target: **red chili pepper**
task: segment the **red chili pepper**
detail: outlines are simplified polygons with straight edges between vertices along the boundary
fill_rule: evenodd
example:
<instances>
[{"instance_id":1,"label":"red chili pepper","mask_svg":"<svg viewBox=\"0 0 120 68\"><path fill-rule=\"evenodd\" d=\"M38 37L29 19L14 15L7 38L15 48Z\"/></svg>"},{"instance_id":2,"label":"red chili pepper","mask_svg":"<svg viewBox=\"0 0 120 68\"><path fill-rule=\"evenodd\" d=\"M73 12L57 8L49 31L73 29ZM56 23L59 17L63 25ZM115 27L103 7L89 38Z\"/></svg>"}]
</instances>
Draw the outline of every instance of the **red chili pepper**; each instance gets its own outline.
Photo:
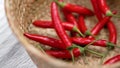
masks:
<instances>
[{"instance_id":1,"label":"red chili pepper","mask_svg":"<svg viewBox=\"0 0 120 68\"><path fill-rule=\"evenodd\" d=\"M58 58L71 59L72 57L69 51L67 50L47 50L45 51L48 55ZM76 49L73 49L73 53L74 57L77 57L81 55L80 50L78 48L74 48Z\"/></svg>"},{"instance_id":2,"label":"red chili pepper","mask_svg":"<svg viewBox=\"0 0 120 68\"><path fill-rule=\"evenodd\" d=\"M50 21L45 21L37 20L33 22L33 25L37 27L46 28L54 28L53 23ZM76 27L72 24L67 22L63 22L62 25L64 28L65 29L70 31L74 30L74 27Z\"/></svg>"},{"instance_id":3,"label":"red chili pepper","mask_svg":"<svg viewBox=\"0 0 120 68\"><path fill-rule=\"evenodd\" d=\"M77 21L75 19L71 12L70 12L63 10L64 15L68 22L72 22L70 23L78 27ZM71 31L71 36L74 37L78 34L77 33L73 31Z\"/></svg>"},{"instance_id":4,"label":"red chili pepper","mask_svg":"<svg viewBox=\"0 0 120 68\"><path fill-rule=\"evenodd\" d=\"M110 21L107 23L107 27L109 31L109 40L112 43L116 44L117 41L117 32L115 26L112 21ZM103 4L101 3L103 0L99 0L99 1L98 0L91 0L92 4L94 8L94 9L96 16L99 21L101 21L103 19L102 13L100 11L101 8L106 9L100 6L99 6L100 3ZM104 5L106 5L104 0ZM102 1L99 3L99 1ZM104 14L105 14L105 11Z\"/></svg>"},{"instance_id":5,"label":"red chili pepper","mask_svg":"<svg viewBox=\"0 0 120 68\"><path fill-rule=\"evenodd\" d=\"M78 21L79 28L82 33L83 33L84 35L87 30L87 28L85 24L84 17L85 16L80 15Z\"/></svg>"},{"instance_id":6,"label":"red chili pepper","mask_svg":"<svg viewBox=\"0 0 120 68\"><path fill-rule=\"evenodd\" d=\"M117 55L113 57L104 62L104 65L107 65L110 64L108 65L113 64L120 61L120 55Z\"/></svg>"},{"instance_id":7,"label":"red chili pepper","mask_svg":"<svg viewBox=\"0 0 120 68\"><path fill-rule=\"evenodd\" d=\"M109 31L109 41L112 43L116 44L117 40L117 33L116 28L112 21L111 20L108 24L107 22L107 26Z\"/></svg>"},{"instance_id":8,"label":"red chili pepper","mask_svg":"<svg viewBox=\"0 0 120 68\"><path fill-rule=\"evenodd\" d=\"M65 30L62 25L58 12L58 10L57 6L55 2L52 2L51 7L51 11L52 21L54 25L54 27L57 33L61 40L65 45L67 47L73 46L72 45L72 43L70 39L65 31Z\"/></svg>"},{"instance_id":9,"label":"red chili pepper","mask_svg":"<svg viewBox=\"0 0 120 68\"><path fill-rule=\"evenodd\" d=\"M110 10L110 9L107 4L106 1L107 0L97 0L99 8L100 8L101 12L107 16L113 16L114 15Z\"/></svg>"},{"instance_id":10,"label":"red chili pepper","mask_svg":"<svg viewBox=\"0 0 120 68\"><path fill-rule=\"evenodd\" d=\"M56 39L48 37L35 34L24 33L24 37L25 36L30 39L40 43L43 44L44 44L51 47L56 48L62 49L66 49L66 46L62 43L63 42Z\"/></svg>"},{"instance_id":11,"label":"red chili pepper","mask_svg":"<svg viewBox=\"0 0 120 68\"><path fill-rule=\"evenodd\" d=\"M73 43L78 44L81 46L85 46L94 41L94 39L88 38L81 38L73 37L75 38L71 38ZM106 43L109 43L105 40L99 40L95 41L92 45L96 46L105 47L110 46L110 45ZM113 45L111 45L111 46L112 46Z\"/></svg>"},{"instance_id":12,"label":"red chili pepper","mask_svg":"<svg viewBox=\"0 0 120 68\"><path fill-rule=\"evenodd\" d=\"M61 49L66 49L67 48L63 42L62 44L62 41L52 38L45 36L43 36L35 34L24 33L24 37L25 36L30 39L40 43L43 44L44 44L51 47ZM84 46L94 41L94 40L95 39L83 38L78 37L80 38L74 37L70 39L73 41L71 42L81 45L79 46ZM110 46L106 43L109 43L105 40L99 40L93 43L94 46L98 46L105 47Z\"/></svg>"},{"instance_id":13,"label":"red chili pepper","mask_svg":"<svg viewBox=\"0 0 120 68\"><path fill-rule=\"evenodd\" d=\"M92 30L91 33L93 35L97 35L101 30L110 20L111 16L107 17L105 17L99 22L98 22ZM114 13L116 13L115 11Z\"/></svg>"},{"instance_id":14,"label":"red chili pepper","mask_svg":"<svg viewBox=\"0 0 120 68\"><path fill-rule=\"evenodd\" d=\"M99 3L98 0L91 0L92 5L96 16L99 21L101 21L103 19L102 14L99 8L98 3Z\"/></svg>"},{"instance_id":15,"label":"red chili pepper","mask_svg":"<svg viewBox=\"0 0 120 68\"><path fill-rule=\"evenodd\" d=\"M93 16L94 14L92 11L82 6L78 5L71 4L67 3L60 2L57 0L55 0L57 4L61 6L63 9L68 11L71 12L79 13L81 15Z\"/></svg>"},{"instance_id":16,"label":"red chili pepper","mask_svg":"<svg viewBox=\"0 0 120 68\"><path fill-rule=\"evenodd\" d=\"M33 25L37 27L46 28L53 28L54 27L52 22L50 21L45 21L37 20L33 22ZM78 28L74 25L70 23L66 22L64 22L63 24L62 22L62 27L63 25L64 29L71 31L77 32L79 35L84 36L83 33L82 35Z\"/></svg>"}]
</instances>

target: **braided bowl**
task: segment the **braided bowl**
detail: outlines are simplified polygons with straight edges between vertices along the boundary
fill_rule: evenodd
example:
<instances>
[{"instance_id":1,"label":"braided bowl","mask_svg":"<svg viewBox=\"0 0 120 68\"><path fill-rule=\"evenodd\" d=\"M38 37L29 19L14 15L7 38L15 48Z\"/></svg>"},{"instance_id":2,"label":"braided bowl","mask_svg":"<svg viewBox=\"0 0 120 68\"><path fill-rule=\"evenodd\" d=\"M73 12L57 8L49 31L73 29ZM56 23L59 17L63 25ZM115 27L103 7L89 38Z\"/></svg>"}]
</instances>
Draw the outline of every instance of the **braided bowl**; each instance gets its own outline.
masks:
<instances>
[{"instance_id":1,"label":"braided bowl","mask_svg":"<svg viewBox=\"0 0 120 68\"><path fill-rule=\"evenodd\" d=\"M85 64L81 61L81 57L76 59L74 64L71 62L60 60L52 57L45 54L43 54L42 49L41 51L39 46L40 44L42 48L48 48L43 46L43 45L36 42L30 40L23 36L24 31L25 32L34 33L47 36L52 37L58 38L54 30L52 29L47 29L37 28L31 24L35 20L51 20L50 7L50 5L53 0L5 0L5 5L6 13L10 26L15 34L19 40L23 45L31 58L35 64L36 64L38 68L103 68L118 68L120 67L119 63L113 64L114 65L103 66L99 65L100 61L100 58L93 56L86 56L86 60L87 60L89 64ZM65 2L78 4L81 5L82 5L92 10L94 10L93 9L91 5L90 0L65 0ZM118 11L118 15L120 15L120 8L119 3L120 5L120 0L107 0L108 5L110 6L111 10L116 10ZM118 35L117 44L118 46L120 43L120 26L119 28L120 23L118 22L120 22L119 18L114 18L113 16L112 20L114 23L116 27ZM97 21L95 17L90 17L86 18L86 23L88 28L90 29L95 25ZM108 39L109 35L108 31L105 29L103 29L100 33L100 34L99 38L106 39ZM111 57L120 53L120 50L117 48L114 49L114 50L110 52L110 53L105 59L105 60ZM101 48L97 47L98 50L103 51L104 51L104 48Z\"/></svg>"}]
</instances>

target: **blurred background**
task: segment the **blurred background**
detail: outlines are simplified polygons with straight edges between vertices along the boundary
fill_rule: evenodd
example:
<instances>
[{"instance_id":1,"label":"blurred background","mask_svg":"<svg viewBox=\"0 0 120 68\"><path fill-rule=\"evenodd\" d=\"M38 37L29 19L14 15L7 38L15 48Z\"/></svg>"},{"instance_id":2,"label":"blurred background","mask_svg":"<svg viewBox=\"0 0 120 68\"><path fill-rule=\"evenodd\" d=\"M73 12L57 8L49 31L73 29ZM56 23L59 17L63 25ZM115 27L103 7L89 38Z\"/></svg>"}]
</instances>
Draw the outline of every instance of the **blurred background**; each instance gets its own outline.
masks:
<instances>
[{"instance_id":1,"label":"blurred background","mask_svg":"<svg viewBox=\"0 0 120 68\"><path fill-rule=\"evenodd\" d=\"M35 64L34 64L28 55L24 48L23 46L22 48L22 43L21 45L15 36L12 32L9 26L6 16L4 6L4 0L0 0L0 68L36 68Z\"/></svg>"}]
</instances>

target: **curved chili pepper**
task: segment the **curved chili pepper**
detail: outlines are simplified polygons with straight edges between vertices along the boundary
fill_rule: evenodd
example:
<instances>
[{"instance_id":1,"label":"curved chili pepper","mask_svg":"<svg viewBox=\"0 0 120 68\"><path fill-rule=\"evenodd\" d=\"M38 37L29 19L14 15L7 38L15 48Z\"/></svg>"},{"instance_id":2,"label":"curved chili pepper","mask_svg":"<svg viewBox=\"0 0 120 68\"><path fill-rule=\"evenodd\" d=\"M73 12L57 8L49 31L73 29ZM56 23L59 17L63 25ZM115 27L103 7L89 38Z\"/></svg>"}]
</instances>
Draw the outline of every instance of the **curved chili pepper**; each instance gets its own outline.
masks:
<instances>
[{"instance_id":1,"label":"curved chili pepper","mask_svg":"<svg viewBox=\"0 0 120 68\"><path fill-rule=\"evenodd\" d=\"M116 44L117 40L117 32L115 26L112 21L110 21L107 23L107 27L109 31L109 41L112 43ZM103 19L102 12L101 14L100 10L102 7L103 6L99 6L99 1L101 0L97 1L99 0L91 0L92 5L93 5L96 16L99 21ZM104 7L103 9L105 9ZM101 1L102 3L102 0ZM106 4L105 3L105 5L106 5ZM104 14L105 14L105 13L104 12Z\"/></svg>"},{"instance_id":2,"label":"curved chili pepper","mask_svg":"<svg viewBox=\"0 0 120 68\"><path fill-rule=\"evenodd\" d=\"M66 49L66 46L62 43L63 42L56 39L48 37L35 34L24 33L24 37L25 36L30 39L45 45L48 46L55 48L62 49Z\"/></svg>"},{"instance_id":3,"label":"curved chili pepper","mask_svg":"<svg viewBox=\"0 0 120 68\"><path fill-rule=\"evenodd\" d=\"M98 1L98 5L102 13L106 15L107 16L113 16L114 15L110 10L110 9L107 4L106 1L107 0L96 0Z\"/></svg>"},{"instance_id":4,"label":"curved chili pepper","mask_svg":"<svg viewBox=\"0 0 120 68\"><path fill-rule=\"evenodd\" d=\"M85 16L80 15L78 21L79 28L82 33L83 33L84 35L87 30L87 28L85 24L84 17Z\"/></svg>"},{"instance_id":5,"label":"curved chili pepper","mask_svg":"<svg viewBox=\"0 0 120 68\"><path fill-rule=\"evenodd\" d=\"M78 5L71 4L67 3L60 2L57 0L55 0L57 4L61 6L63 9L68 11L71 12L79 13L81 15L93 16L94 14L92 11L82 6Z\"/></svg>"},{"instance_id":6,"label":"curved chili pepper","mask_svg":"<svg viewBox=\"0 0 120 68\"><path fill-rule=\"evenodd\" d=\"M47 50L45 51L48 55L58 58L71 59L72 57L69 51L67 50ZM72 53L73 52L74 57L77 57L81 55L81 53L79 49L78 48L74 48L76 49L73 49Z\"/></svg>"},{"instance_id":7,"label":"curved chili pepper","mask_svg":"<svg viewBox=\"0 0 120 68\"><path fill-rule=\"evenodd\" d=\"M65 45L67 47L73 46L72 45L72 43L70 39L65 31L65 29L64 29L60 20L59 13L58 15L58 10L57 6L55 2L52 2L51 7L51 11L52 21L54 25L54 27L57 33L61 40Z\"/></svg>"},{"instance_id":8,"label":"curved chili pepper","mask_svg":"<svg viewBox=\"0 0 120 68\"><path fill-rule=\"evenodd\" d=\"M111 20L108 24L107 22L107 26L109 31L109 41L112 43L116 44L117 40L117 33L116 28L112 21Z\"/></svg>"},{"instance_id":9,"label":"curved chili pepper","mask_svg":"<svg viewBox=\"0 0 120 68\"><path fill-rule=\"evenodd\" d=\"M98 0L91 0L92 5L96 16L99 21L102 21L100 20L104 17L102 17L102 13L100 11L98 4L99 3Z\"/></svg>"},{"instance_id":10,"label":"curved chili pepper","mask_svg":"<svg viewBox=\"0 0 120 68\"><path fill-rule=\"evenodd\" d=\"M113 57L104 62L104 65L107 65L110 64L108 65L113 64L120 61L120 55L117 55Z\"/></svg>"}]
</instances>

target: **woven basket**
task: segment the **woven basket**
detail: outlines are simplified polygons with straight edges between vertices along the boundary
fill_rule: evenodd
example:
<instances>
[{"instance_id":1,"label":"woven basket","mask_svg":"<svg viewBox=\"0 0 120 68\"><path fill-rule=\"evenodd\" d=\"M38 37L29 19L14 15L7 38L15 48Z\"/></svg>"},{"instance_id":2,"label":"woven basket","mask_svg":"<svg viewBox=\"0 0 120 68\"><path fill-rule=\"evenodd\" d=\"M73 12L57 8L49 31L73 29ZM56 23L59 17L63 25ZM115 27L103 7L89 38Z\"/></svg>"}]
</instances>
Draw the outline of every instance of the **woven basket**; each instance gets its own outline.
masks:
<instances>
[{"instance_id":1,"label":"woven basket","mask_svg":"<svg viewBox=\"0 0 120 68\"><path fill-rule=\"evenodd\" d=\"M86 59L87 60L89 64L87 65L83 63L80 62L80 58L77 59L75 64L70 63L72 62L67 62L53 58L42 53L42 51L40 50L38 45L41 45L43 48L42 44L40 44L36 42L30 40L24 37L23 34L25 32L40 34L47 36L52 37L58 38L54 30L52 29L46 29L38 28L34 27L31 23L35 20L39 20L37 19L44 20L51 20L50 9L50 3L54 0L5 0L5 5L7 17L9 22L10 26L15 34L26 49L28 53L34 62L38 67L39 68L101 68L100 64L99 66L100 59L93 56L87 56ZM66 0L64 1L69 2L77 4L82 5L91 9L92 10L93 10L91 5L89 1L91 0ZM107 0L107 1L111 8L111 10L119 10L120 8L120 0ZM97 21L95 17L89 17L87 18L86 19L86 23L88 27L89 28L91 29L96 23ZM120 22L119 18L112 18L116 26L118 34L118 40L117 45L119 45L120 44L119 39L120 41L120 26L119 28L120 23L118 22ZM99 37L103 39L108 39L108 36L109 34L107 30L102 30ZM110 55L105 58L107 59L117 54L119 54L119 49L115 49L115 50L110 52ZM103 66L103 68L120 68L119 65L120 67L119 63L117 64L107 66ZM102 48L96 48L99 50L104 51L104 49ZM118 12L119 16L120 14L119 14L120 12ZM46 48L45 46L44 48Z\"/></svg>"}]
</instances>

